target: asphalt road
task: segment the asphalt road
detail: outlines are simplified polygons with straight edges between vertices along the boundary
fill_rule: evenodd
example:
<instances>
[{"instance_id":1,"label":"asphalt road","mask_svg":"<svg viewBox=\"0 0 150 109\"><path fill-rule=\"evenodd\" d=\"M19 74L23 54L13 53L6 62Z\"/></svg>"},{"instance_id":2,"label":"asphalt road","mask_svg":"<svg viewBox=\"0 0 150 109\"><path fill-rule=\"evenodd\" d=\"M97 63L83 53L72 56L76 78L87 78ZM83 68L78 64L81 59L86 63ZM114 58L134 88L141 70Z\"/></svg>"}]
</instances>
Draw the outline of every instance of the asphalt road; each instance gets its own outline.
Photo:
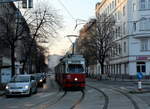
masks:
<instances>
[{"instance_id":1,"label":"asphalt road","mask_svg":"<svg viewBox=\"0 0 150 109\"><path fill-rule=\"evenodd\" d=\"M85 90L83 91L70 91L66 92L62 91L54 80L54 76L52 76L47 79L47 83L41 88L38 89L38 93L34 94L29 97L20 96L15 97L7 98L4 96L0 97L0 109L150 109L149 101L150 95L150 93L136 94L129 94L125 88L128 87L136 87L134 83L128 82L105 81L100 81L89 79L87 79L86 84L87 85Z\"/></svg>"}]
</instances>

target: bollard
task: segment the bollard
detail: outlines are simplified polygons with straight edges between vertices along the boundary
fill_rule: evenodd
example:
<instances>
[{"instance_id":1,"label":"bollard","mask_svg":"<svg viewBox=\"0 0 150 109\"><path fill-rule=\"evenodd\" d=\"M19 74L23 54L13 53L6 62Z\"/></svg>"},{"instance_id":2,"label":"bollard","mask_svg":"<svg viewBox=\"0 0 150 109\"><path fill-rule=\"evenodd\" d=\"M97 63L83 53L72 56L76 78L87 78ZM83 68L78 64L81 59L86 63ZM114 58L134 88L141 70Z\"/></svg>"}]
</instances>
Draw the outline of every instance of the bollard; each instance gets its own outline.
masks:
<instances>
[{"instance_id":1,"label":"bollard","mask_svg":"<svg viewBox=\"0 0 150 109\"><path fill-rule=\"evenodd\" d=\"M142 89L142 83L141 78L142 80L143 76L142 72L138 72L137 74L138 82L138 90L141 91Z\"/></svg>"},{"instance_id":2,"label":"bollard","mask_svg":"<svg viewBox=\"0 0 150 109\"><path fill-rule=\"evenodd\" d=\"M138 82L138 90L141 91L142 89L142 81L140 79Z\"/></svg>"}]
</instances>

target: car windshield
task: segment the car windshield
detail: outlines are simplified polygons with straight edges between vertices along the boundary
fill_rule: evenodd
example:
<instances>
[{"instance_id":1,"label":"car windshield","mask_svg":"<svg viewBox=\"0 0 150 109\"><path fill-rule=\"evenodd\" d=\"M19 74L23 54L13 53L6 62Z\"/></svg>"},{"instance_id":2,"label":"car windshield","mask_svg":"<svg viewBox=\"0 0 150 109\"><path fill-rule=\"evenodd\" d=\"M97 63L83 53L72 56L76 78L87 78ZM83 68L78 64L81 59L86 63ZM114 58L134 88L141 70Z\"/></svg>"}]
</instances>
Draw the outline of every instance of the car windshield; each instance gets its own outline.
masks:
<instances>
[{"instance_id":1,"label":"car windshield","mask_svg":"<svg viewBox=\"0 0 150 109\"><path fill-rule=\"evenodd\" d=\"M29 76L14 76L11 81L12 82L29 82L30 78Z\"/></svg>"},{"instance_id":2,"label":"car windshield","mask_svg":"<svg viewBox=\"0 0 150 109\"><path fill-rule=\"evenodd\" d=\"M71 73L82 73L84 70L82 65L80 64L69 64L68 67L68 72Z\"/></svg>"},{"instance_id":3,"label":"car windshield","mask_svg":"<svg viewBox=\"0 0 150 109\"><path fill-rule=\"evenodd\" d=\"M39 73L39 74L36 75L37 78L42 78L43 76L43 75Z\"/></svg>"}]
</instances>

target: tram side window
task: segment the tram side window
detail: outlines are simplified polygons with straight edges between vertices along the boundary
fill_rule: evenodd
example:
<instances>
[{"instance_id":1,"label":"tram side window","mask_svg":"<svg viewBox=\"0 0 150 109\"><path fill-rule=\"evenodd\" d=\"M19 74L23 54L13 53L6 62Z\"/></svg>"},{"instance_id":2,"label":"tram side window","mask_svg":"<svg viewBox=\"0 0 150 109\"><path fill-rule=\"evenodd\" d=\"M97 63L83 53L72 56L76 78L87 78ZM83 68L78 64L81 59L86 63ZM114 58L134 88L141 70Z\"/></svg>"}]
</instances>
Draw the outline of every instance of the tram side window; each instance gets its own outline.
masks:
<instances>
[{"instance_id":1,"label":"tram side window","mask_svg":"<svg viewBox=\"0 0 150 109\"><path fill-rule=\"evenodd\" d=\"M68 72L71 73L82 73L84 70L82 65L80 64L69 64L68 67Z\"/></svg>"}]
</instances>

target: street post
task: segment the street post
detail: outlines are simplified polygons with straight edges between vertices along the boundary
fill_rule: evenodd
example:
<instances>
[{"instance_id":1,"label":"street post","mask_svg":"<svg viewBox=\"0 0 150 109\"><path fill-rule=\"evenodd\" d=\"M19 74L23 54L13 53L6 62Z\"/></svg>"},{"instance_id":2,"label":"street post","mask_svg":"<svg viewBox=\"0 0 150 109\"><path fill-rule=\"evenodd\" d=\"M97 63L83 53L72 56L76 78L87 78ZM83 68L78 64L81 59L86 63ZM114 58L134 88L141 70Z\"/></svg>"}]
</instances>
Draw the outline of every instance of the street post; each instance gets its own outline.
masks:
<instances>
[{"instance_id":1,"label":"street post","mask_svg":"<svg viewBox=\"0 0 150 109\"><path fill-rule=\"evenodd\" d=\"M138 90L141 91L142 89L142 80L143 76L142 72L137 72L138 84Z\"/></svg>"}]
</instances>

